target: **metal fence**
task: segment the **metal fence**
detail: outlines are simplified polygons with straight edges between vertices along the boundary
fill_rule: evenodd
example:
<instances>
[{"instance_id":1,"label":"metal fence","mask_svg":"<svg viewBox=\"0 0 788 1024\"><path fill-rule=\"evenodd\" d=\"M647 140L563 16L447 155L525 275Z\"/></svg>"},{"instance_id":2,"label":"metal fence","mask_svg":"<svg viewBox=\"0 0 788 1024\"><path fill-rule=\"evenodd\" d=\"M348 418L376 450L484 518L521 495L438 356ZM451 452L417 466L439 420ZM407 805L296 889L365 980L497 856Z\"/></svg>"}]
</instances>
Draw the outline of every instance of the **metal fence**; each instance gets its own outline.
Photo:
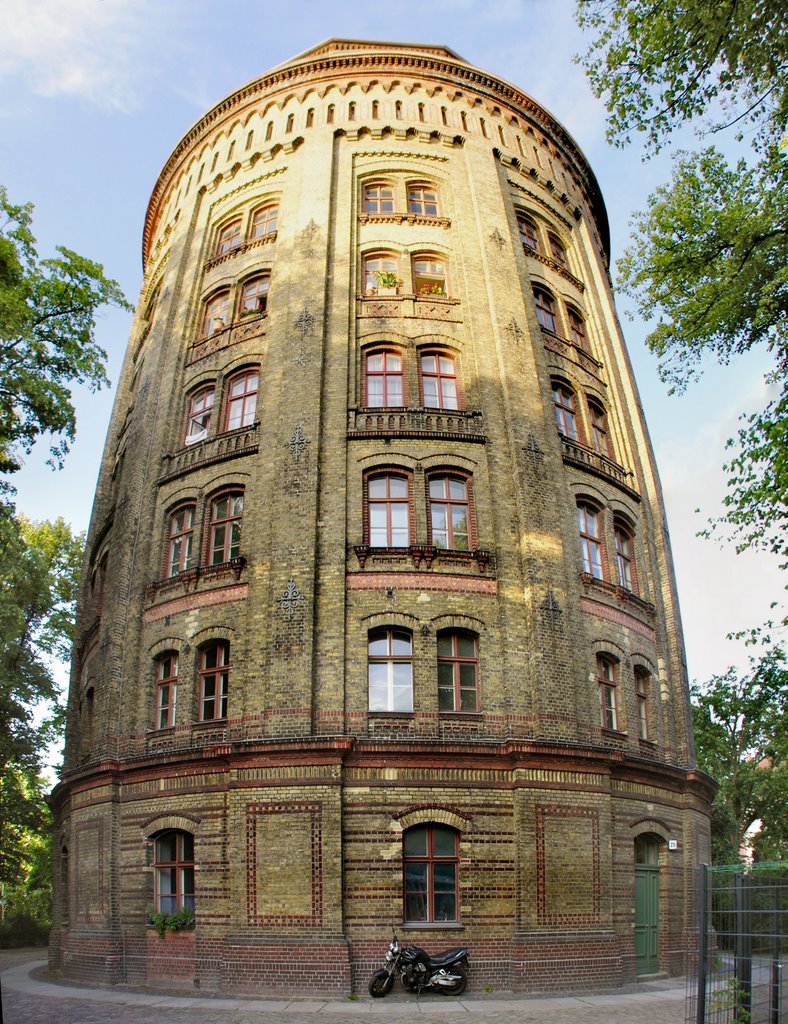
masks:
<instances>
[{"instance_id":1,"label":"metal fence","mask_svg":"<svg viewBox=\"0 0 788 1024\"><path fill-rule=\"evenodd\" d=\"M788 1024L788 970L783 969L788 947L788 863L716 867L702 866L696 870L693 905L693 947L689 954L685 1024Z\"/></svg>"}]
</instances>

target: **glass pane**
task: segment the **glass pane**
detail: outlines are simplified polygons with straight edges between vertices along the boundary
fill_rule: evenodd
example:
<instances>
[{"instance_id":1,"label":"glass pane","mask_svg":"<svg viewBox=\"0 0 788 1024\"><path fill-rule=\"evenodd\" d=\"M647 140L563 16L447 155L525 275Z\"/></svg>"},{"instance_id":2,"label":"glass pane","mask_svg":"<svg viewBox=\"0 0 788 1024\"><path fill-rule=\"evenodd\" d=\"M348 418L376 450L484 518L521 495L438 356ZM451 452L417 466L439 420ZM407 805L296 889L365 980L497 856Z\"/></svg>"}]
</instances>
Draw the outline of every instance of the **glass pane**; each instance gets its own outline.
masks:
<instances>
[{"instance_id":1,"label":"glass pane","mask_svg":"<svg viewBox=\"0 0 788 1024\"><path fill-rule=\"evenodd\" d=\"M463 711L473 712L477 710L477 703L476 690L475 689L461 689L460 693L461 709Z\"/></svg>"},{"instance_id":2,"label":"glass pane","mask_svg":"<svg viewBox=\"0 0 788 1024\"><path fill-rule=\"evenodd\" d=\"M440 369L443 374L453 375L454 371L454 364L452 359L448 357L440 356Z\"/></svg>"},{"instance_id":3,"label":"glass pane","mask_svg":"<svg viewBox=\"0 0 788 1024\"><path fill-rule=\"evenodd\" d=\"M173 895L165 895L159 894L159 909L161 912L170 914L175 912L177 909L177 897Z\"/></svg>"},{"instance_id":4,"label":"glass pane","mask_svg":"<svg viewBox=\"0 0 788 1024\"><path fill-rule=\"evenodd\" d=\"M429 485L429 491L430 497L437 498L445 497L446 493L446 483L445 478L431 478Z\"/></svg>"},{"instance_id":5,"label":"glass pane","mask_svg":"<svg viewBox=\"0 0 788 1024\"><path fill-rule=\"evenodd\" d=\"M378 372L382 371L383 367L383 353L372 354L367 357L367 367L368 371L373 372L377 371Z\"/></svg>"},{"instance_id":6,"label":"glass pane","mask_svg":"<svg viewBox=\"0 0 788 1024\"><path fill-rule=\"evenodd\" d=\"M456 385L454 380L444 380L442 382L442 405L447 409L458 409Z\"/></svg>"},{"instance_id":7,"label":"glass pane","mask_svg":"<svg viewBox=\"0 0 788 1024\"><path fill-rule=\"evenodd\" d=\"M406 857L426 856L427 852L427 831L426 827L417 827L409 830L405 833L404 846L404 850ZM408 865L406 869L406 881L408 880L412 871L419 872L423 871L423 877L426 885L426 866Z\"/></svg>"},{"instance_id":8,"label":"glass pane","mask_svg":"<svg viewBox=\"0 0 788 1024\"><path fill-rule=\"evenodd\" d=\"M400 477L389 477L389 492L391 497L400 498L407 497L407 480Z\"/></svg>"},{"instance_id":9,"label":"glass pane","mask_svg":"<svg viewBox=\"0 0 788 1024\"><path fill-rule=\"evenodd\" d=\"M456 865L453 863L438 863L434 864L434 888L436 893L443 892L454 892L456 887ZM454 855L452 850L452 856Z\"/></svg>"},{"instance_id":10,"label":"glass pane","mask_svg":"<svg viewBox=\"0 0 788 1024\"><path fill-rule=\"evenodd\" d=\"M388 652L388 642L386 633L377 633L375 634L370 634L369 640L368 651L371 656L385 656Z\"/></svg>"},{"instance_id":11,"label":"glass pane","mask_svg":"<svg viewBox=\"0 0 788 1024\"><path fill-rule=\"evenodd\" d=\"M436 358L434 355L422 356L422 370L426 373L436 373Z\"/></svg>"},{"instance_id":12,"label":"glass pane","mask_svg":"<svg viewBox=\"0 0 788 1024\"><path fill-rule=\"evenodd\" d=\"M369 711L382 711L391 710L388 706L388 666L384 663L370 663L368 667L369 691Z\"/></svg>"},{"instance_id":13,"label":"glass pane","mask_svg":"<svg viewBox=\"0 0 788 1024\"><path fill-rule=\"evenodd\" d=\"M377 498L386 497L387 491L387 477L373 477L368 479L368 492L370 497Z\"/></svg>"},{"instance_id":14,"label":"glass pane","mask_svg":"<svg viewBox=\"0 0 788 1024\"><path fill-rule=\"evenodd\" d=\"M392 650L395 655L410 655L412 650L412 644L410 634L399 632L394 632L392 639Z\"/></svg>"},{"instance_id":15,"label":"glass pane","mask_svg":"<svg viewBox=\"0 0 788 1024\"><path fill-rule=\"evenodd\" d=\"M433 828L433 852L436 857L443 857L448 856L453 858L456 854L456 834L451 830L439 827ZM446 866L454 873L455 865L449 865L440 867L442 871ZM438 866L436 866L436 873L438 870Z\"/></svg>"},{"instance_id":16,"label":"glass pane","mask_svg":"<svg viewBox=\"0 0 788 1024\"><path fill-rule=\"evenodd\" d=\"M180 833L182 850L181 855L181 859L184 861L193 861L194 857L194 839L192 834L187 832ZM193 884L192 887L189 891L193 891Z\"/></svg>"},{"instance_id":17,"label":"glass pane","mask_svg":"<svg viewBox=\"0 0 788 1024\"><path fill-rule=\"evenodd\" d=\"M424 400L425 407L430 408L439 408L438 391L438 381L434 378L425 378L423 382Z\"/></svg>"},{"instance_id":18,"label":"glass pane","mask_svg":"<svg viewBox=\"0 0 788 1024\"><path fill-rule=\"evenodd\" d=\"M389 377L387 381L388 392L387 397L387 404L390 406L403 406L403 401L402 380L397 377Z\"/></svg>"},{"instance_id":19,"label":"glass pane","mask_svg":"<svg viewBox=\"0 0 788 1024\"><path fill-rule=\"evenodd\" d=\"M449 496L453 499L464 500L466 496L466 485L465 481L453 479L449 479Z\"/></svg>"},{"instance_id":20,"label":"glass pane","mask_svg":"<svg viewBox=\"0 0 788 1024\"><path fill-rule=\"evenodd\" d=\"M459 664L460 678L460 686L464 688L475 688L476 682L476 668L475 664Z\"/></svg>"},{"instance_id":21,"label":"glass pane","mask_svg":"<svg viewBox=\"0 0 788 1024\"><path fill-rule=\"evenodd\" d=\"M456 920L456 898L454 894L436 894L434 898L434 920L439 921L452 921Z\"/></svg>"},{"instance_id":22,"label":"glass pane","mask_svg":"<svg viewBox=\"0 0 788 1024\"><path fill-rule=\"evenodd\" d=\"M392 353L386 353L386 367L389 372L397 372L401 370L401 359L399 355Z\"/></svg>"},{"instance_id":23,"label":"glass pane","mask_svg":"<svg viewBox=\"0 0 788 1024\"><path fill-rule=\"evenodd\" d=\"M454 711L454 692L453 687L445 687L441 685L439 680L439 689L438 693L439 701L439 710L446 711Z\"/></svg>"},{"instance_id":24,"label":"glass pane","mask_svg":"<svg viewBox=\"0 0 788 1024\"><path fill-rule=\"evenodd\" d=\"M231 559L239 557L240 547L241 529L238 522L233 522L231 526L230 549L227 556Z\"/></svg>"},{"instance_id":25,"label":"glass pane","mask_svg":"<svg viewBox=\"0 0 788 1024\"><path fill-rule=\"evenodd\" d=\"M227 518L229 505L229 498L225 497L214 502L213 507L213 518L215 521Z\"/></svg>"},{"instance_id":26,"label":"glass pane","mask_svg":"<svg viewBox=\"0 0 788 1024\"><path fill-rule=\"evenodd\" d=\"M437 651L439 656L451 656L452 652L452 635L444 635L437 638Z\"/></svg>"},{"instance_id":27,"label":"glass pane","mask_svg":"<svg viewBox=\"0 0 788 1024\"><path fill-rule=\"evenodd\" d=\"M156 860L160 863L164 863L171 862L176 860L176 833L170 831L156 840Z\"/></svg>"},{"instance_id":28,"label":"glass pane","mask_svg":"<svg viewBox=\"0 0 788 1024\"><path fill-rule=\"evenodd\" d=\"M476 650L475 647L475 639L470 636L460 634L457 639L458 648L458 652L461 657L475 657Z\"/></svg>"},{"instance_id":29,"label":"glass pane","mask_svg":"<svg viewBox=\"0 0 788 1024\"><path fill-rule=\"evenodd\" d=\"M177 892L176 883L177 876L176 873L177 869L173 868L160 868L157 873L158 877L159 895L166 895Z\"/></svg>"}]
</instances>

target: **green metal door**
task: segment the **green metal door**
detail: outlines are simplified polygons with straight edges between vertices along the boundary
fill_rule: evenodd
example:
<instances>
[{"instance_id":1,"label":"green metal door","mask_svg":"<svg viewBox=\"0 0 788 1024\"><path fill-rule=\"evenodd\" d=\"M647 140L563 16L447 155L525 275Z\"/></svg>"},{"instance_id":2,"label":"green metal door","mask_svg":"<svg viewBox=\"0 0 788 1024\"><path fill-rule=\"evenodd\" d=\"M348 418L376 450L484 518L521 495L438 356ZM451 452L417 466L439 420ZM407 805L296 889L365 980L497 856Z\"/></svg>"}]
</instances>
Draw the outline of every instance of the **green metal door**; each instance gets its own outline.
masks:
<instances>
[{"instance_id":1,"label":"green metal door","mask_svg":"<svg viewBox=\"0 0 788 1024\"><path fill-rule=\"evenodd\" d=\"M636 969L638 975L653 974L659 972L659 841L651 836L639 836L635 842L635 935Z\"/></svg>"}]
</instances>

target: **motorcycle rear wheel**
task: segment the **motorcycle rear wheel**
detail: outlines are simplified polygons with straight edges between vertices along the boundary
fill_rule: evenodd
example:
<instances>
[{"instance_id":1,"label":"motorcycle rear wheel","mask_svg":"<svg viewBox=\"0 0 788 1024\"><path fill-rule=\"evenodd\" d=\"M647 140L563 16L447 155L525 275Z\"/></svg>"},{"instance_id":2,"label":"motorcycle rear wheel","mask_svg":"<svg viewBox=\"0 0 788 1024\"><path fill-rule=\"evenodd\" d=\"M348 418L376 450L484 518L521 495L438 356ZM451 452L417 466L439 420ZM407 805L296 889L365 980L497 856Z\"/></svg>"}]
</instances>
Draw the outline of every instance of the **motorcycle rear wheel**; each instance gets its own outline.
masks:
<instances>
[{"instance_id":1,"label":"motorcycle rear wheel","mask_svg":"<svg viewBox=\"0 0 788 1024\"><path fill-rule=\"evenodd\" d=\"M450 985L436 985L442 995L452 995L456 996L461 994L465 991L468 981L466 970L461 966L455 966L448 969L453 975L457 976L457 980Z\"/></svg>"},{"instance_id":2,"label":"motorcycle rear wheel","mask_svg":"<svg viewBox=\"0 0 788 1024\"><path fill-rule=\"evenodd\" d=\"M393 975L383 970L379 970L373 974L369 982L368 987L369 994L375 998L385 997L391 990L393 986L394 979Z\"/></svg>"}]
</instances>

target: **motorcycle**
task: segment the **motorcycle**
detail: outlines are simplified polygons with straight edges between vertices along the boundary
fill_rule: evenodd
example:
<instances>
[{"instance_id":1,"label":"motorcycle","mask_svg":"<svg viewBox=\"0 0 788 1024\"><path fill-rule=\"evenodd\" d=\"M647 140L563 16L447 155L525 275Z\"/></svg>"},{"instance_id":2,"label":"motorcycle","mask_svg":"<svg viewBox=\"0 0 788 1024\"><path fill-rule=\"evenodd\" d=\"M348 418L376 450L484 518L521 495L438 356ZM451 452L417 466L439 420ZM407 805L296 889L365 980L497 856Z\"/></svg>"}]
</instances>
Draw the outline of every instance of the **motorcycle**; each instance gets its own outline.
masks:
<instances>
[{"instance_id":1,"label":"motorcycle","mask_svg":"<svg viewBox=\"0 0 788 1024\"><path fill-rule=\"evenodd\" d=\"M460 995L467 986L467 969L469 965L467 946L447 950L432 957L426 951L416 946L402 947L394 933L385 956L386 966L373 973L368 986L369 995L378 998L387 995L393 987L395 976L399 972L403 987L408 991L419 993L432 988L445 995Z\"/></svg>"}]
</instances>

